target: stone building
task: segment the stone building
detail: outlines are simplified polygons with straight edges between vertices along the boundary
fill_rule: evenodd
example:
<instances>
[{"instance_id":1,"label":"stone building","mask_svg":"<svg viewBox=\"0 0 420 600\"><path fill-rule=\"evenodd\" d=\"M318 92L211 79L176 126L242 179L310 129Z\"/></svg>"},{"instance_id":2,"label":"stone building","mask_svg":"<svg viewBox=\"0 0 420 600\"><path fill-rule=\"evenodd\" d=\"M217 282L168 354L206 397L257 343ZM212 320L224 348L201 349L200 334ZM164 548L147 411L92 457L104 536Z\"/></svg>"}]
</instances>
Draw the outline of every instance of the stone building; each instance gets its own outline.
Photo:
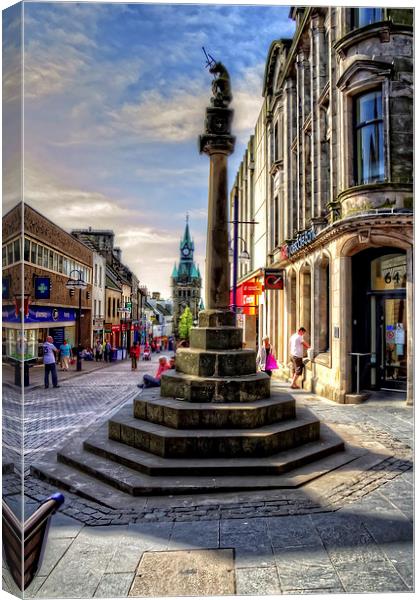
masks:
<instances>
[{"instance_id":1,"label":"stone building","mask_svg":"<svg viewBox=\"0 0 420 600\"><path fill-rule=\"evenodd\" d=\"M189 228L188 217L186 224L184 235L180 243L180 261L178 267L175 263L171 278L173 309L173 317L174 331L177 336L178 324L179 318L188 305L193 315L193 320L197 320L199 311L202 307L201 296L201 291L202 281L199 267L194 262L194 243L191 237Z\"/></svg>"},{"instance_id":2,"label":"stone building","mask_svg":"<svg viewBox=\"0 0 420 600\"><path fill-rule=\"evenodd\" d=\"M38 357L40 346L48 335L53 336L55 344L60 345L66 338L73 347L77 342L77 329L79 297L78 289L73 295L65 286L70 277L79 278L76 269L87 283L86 289L81 291L81 343L85 346L91 345L92 317L92 280L93 253L89 248L38 212L26 204L20 203L3 216L2 230L3 234L2 246L3 306L3 352L5 357L16 358L24 348L25 359L34 359ZM24 315L22 332L22 311Z\"/></svg>"},{"instance_id":3,"label":"stone building","mask_svg":"<svg viewBox=\"0 0 420 600\"><path fill-rule=\"evenodd\" d=\"M275 40L269 49L264 78L265 147L259 150L252 144L253 163L264 162L267 176L263 189L253 188L253 205L264 204L267 217L266 259L263 265L260 260L252 266L277 270L284 278L284 290L265 290L259 299L259 336L269 334L276 349L281 377L290 377L288 338L300 325L306 327L311 359L305 370L304 387L341 403L361 401L359 390L398 390L406 394L408 404L413 401L413 80L413 10L386 8L292 8L290 15L296 22L296 32L292 40ZM255 176L248 167L245 177L249 182ZM242 183L245 175L238 172L237 182Z\"/></svg>"}]
</instances>

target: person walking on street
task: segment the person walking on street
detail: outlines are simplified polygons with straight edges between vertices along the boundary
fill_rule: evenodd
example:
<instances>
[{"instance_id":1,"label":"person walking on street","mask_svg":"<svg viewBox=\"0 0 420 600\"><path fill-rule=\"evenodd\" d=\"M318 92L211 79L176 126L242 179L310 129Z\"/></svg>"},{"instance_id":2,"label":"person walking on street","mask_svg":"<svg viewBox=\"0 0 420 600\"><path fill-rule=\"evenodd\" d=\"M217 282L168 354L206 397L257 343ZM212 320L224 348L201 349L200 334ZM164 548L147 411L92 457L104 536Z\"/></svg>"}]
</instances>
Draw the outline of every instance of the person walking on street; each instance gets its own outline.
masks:
<instances>
[{"instance_id":1,"label":"person walking on street","mask_svg":"<svg viewBox=\"0 0 420 600\"><path fill-rule=\"evenodd\" d=\"M278 367L275 358L273 354L273 349L270 343L270 339L267 335L263 340L263 342L258 351L257 358L257 369L266 373L271 377L273 369L277 369Z\"/></svg>"},{"instance_id":2,"label":"person walking on street","mask_svg":"<svg viewBox=\"0 0 420 600\"><path fill-rule=\"evenodd\" d=\"M63 370L67 371L69 370L69 366L71 351L71 347L67 340L62 341L64 342L60 346L60 356Z\"/></svg>"},{"instance_id":3,"label":"person walking on street","mask_svg":"<svg viewBox=\"0 0 420 600\"><path fill-rule=\"evenodd\" d=\"M112 348L110 343L109 340L106 342L104 356L105 362L110 362L111 360L111 354Z\"/></svg>"},{"instance_id":4,"label":"person walking on street","mask_svg":"<svg viewBox=\"0 0 420 600\"><path fill-rule=\"evenodd\" d=\"M43 350L44 354L43 358L44 366L44 382L46 390L49 386L49 375L51 372L53 387L56 388L61 387L58 385L57 374L55 356L58 352L58 349L54 345L52 336L47 336L45 343L43 345Z\"/></svg>"},{"instance_id":5,"label":"person walking on street","mask_svg":"<svg viewBox=\"0 0 420 600\"><path fill-rule=\"evenodd\" d=\"M100 340L97 340L96 346L95 349L95 358L96 362L98 362L102 360L102 344Z\"/></svg>"},{"instance_id":6,"label":"person walking on street","mask_svg":"<svg viewBox=\"0 0 420 600\"><path fill-rule=\"evenodd\" d=\"M140 356L140 347L138 343L139 342L134 342L130 349L130 355L132 363L132 370L137 370L137 361L139 360Z\"/></svg>"},{"instance_id":7,"label":"person walking on street","mask_svg":"<svg viewBox=\"0 0 420 600\"><path fill-rule=\"evenodd\" d=\"M303 360L304 348L310 348L309 344L303 339L304 334L306 333L306 329L304 327L300 327L297 332L293 334L290 338L289 342L290 346L290 352L293 365L293 376L291 384L291 389L299 389L299 387L296 383L298 378L303 372Z\"/></svg>"},{"instance_id":8,"label":"person walking on street","mask_svg":"<svg viewBox=\"0 0 420 600\"><path fill-rule=\"evenodd\" d=\"M164 372L171 368L166 356L159 356L159 364L158 368L154 377L149 374L145 374L143 378L143 383L138 385L138 387L143 388L156 387L160 387L161 383L161 377Z\"/></svg>"}]
</instances>

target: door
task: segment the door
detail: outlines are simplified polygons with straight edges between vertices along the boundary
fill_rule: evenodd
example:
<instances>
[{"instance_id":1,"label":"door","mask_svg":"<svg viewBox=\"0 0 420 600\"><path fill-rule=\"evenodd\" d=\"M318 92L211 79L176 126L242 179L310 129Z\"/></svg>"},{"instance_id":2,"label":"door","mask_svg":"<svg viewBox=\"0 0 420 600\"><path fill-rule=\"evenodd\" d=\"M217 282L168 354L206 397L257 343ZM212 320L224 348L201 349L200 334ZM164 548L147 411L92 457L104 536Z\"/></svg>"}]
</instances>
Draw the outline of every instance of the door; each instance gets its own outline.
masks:
<instances>
[{"instance_id":1,"label":"door","mask_svg":"<svg viewBox=\"0 0 420 600\"><path fill-rule=\"evenodd\" d=\"M407 339L406 332L407 328L406 319L406 302L405 295L401 295L390 297L385 296L377 298L378 306L377 314L378 350L378 359L377 363L378 367L377 378L379 388L393 390L406 390L407 384Z\"/></svg>"}]
</instances>

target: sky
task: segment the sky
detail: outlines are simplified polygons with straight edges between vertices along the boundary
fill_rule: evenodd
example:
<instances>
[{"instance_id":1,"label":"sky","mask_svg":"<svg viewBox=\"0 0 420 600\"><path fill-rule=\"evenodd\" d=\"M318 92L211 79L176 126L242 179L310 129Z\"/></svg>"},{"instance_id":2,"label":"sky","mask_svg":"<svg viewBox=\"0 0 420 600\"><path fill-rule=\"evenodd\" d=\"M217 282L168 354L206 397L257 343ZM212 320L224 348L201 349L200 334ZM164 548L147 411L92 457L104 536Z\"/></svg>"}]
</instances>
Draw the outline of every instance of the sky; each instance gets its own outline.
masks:
<instances>
[{"instance_id":1,"label":"sky","mask_svg":"<svg viewBox=\"0 0 420 600\"><path fill-rule=\"evenodd\" d=\"M114 229L116 243L122 250L122 259L149 289L170 297L170 277L174 262L179 258L179 242L185 227L185 215L188 210L192 237L195 242L195 258L204 272L209 159L198 152L198 136L202 133L206 106L210 103L212 77L206 69L202 45L217 60L221 60L229 70L234 98L232 104L234 111L233 133L237 139L235 152L229 160L229 190L262 106L262 83L268 50L273 39L293 37L295 25L288 17L289 7L280 5L78 3L64 2L24 2L24 194L26 202L66 230L85 227ZM3 129L3 214L17 203L20 77L18 9L10 8L3 16L3 98L5 114Z\"/></svg>"}]
</instances>

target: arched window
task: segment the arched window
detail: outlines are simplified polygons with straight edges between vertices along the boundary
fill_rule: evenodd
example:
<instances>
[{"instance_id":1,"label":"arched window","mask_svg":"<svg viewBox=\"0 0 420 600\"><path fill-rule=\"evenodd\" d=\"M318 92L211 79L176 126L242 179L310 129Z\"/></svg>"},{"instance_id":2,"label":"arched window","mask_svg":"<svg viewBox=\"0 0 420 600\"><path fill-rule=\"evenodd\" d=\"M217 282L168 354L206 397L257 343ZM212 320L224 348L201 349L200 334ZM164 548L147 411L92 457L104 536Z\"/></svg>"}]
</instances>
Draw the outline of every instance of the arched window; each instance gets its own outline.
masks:
<instances>
[{"instance_id":1,"label":"arched window","mask_svg":"<svg viewBox=\"0 0 420 600\"><path fill-rule=\"evenodd\" d=\"M329 352L330 348L330 267L330 263L328 257L324 256L322 260L319 271L319 295L318 300L319 328L319 352Z\"/></svg>"}]
</instances>

